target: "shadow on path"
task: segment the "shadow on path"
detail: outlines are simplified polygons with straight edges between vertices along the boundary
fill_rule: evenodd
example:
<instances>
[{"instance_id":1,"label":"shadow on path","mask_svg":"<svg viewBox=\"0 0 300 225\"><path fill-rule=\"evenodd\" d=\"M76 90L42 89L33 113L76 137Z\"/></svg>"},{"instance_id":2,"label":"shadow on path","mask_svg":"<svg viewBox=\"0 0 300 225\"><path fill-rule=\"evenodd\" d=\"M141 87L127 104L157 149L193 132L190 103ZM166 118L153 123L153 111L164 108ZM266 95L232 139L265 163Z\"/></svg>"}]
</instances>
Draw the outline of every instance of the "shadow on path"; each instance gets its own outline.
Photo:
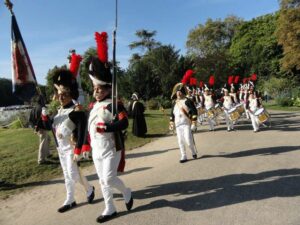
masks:
<instances>
[{"instance_id":1,"label":"shadow on path","mask_svg":"<svg viewBox=\"0 0 300 225\"><path fill-rule=\"evenodd\" d=\"M152 167L140 167L142 168L137 168L132 170L126 171L122 173L119 173L118 176L120 176L133 173L144 171L150 169L152 169ZM86 176L88 180L89 181L98 180L98 176L96 173L88 176Z\"/></svg>"},{"instance_id":2,"label":"shadow on path","mask_svg":"<svg viewBox=\"0 0 300 225\"><path fill-rule=\"evenodd\" d=\"M216 157L229 158L234 158L251 156L255 156L259 155L262 156L271 155L275 155L288 152L300 150L300 146L279 146L275 147L262 148L247 150L228 154L218 155L204 155L198 158L199 159L212 158Z\"/></svg>"},{"instance_id":3,"label":"shadow on path","mask_svg":"<svg viewBox=\"0 0 300 225\"><path fill-rule=\"evenodd\" d=\"M130 153L126 155L126 159L135 158L143 157L159 154L165 153L169 151L179 149L177 148L169 148L171 149L157 150L152 150L150 153L149 151L147 152L131 153Z\"/></svg>"},{"instance_id":4,"label":"shadow on path","mask_svg":"<svg viewBox=\"0 0 300 225\"><path fill-rule=\"evenodd\" d=\"M132 211L136 212L167 207L176 208L185 211L195 211L211 209L249 201L256 200L256 201L276 197L292 197L300 195L300 169L281 169L279 170L268 171L256 174L236 174L223 176L205 180L184 181L151 186L143 190L137 191L133 193L134 198L139 199L148 199L156 197L160 199L150 202L149 204L137 207ZM166 200L166 196L176 196L177 199L172 201Z\"/></svg>"}]
</instances>

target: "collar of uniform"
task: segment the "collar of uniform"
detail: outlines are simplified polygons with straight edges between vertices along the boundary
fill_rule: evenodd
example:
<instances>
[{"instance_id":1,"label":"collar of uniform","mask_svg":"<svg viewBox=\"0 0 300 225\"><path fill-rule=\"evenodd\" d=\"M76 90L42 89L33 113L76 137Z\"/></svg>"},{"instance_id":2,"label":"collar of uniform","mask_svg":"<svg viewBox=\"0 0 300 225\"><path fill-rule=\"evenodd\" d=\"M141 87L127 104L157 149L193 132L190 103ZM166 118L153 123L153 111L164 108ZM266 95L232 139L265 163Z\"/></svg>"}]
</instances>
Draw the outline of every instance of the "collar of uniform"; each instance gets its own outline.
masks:
<instances>
[{"instance_id":1,"label":"collar of uniform","mask_svg":"<svg viewBox=\"0 0 300 225\"><path fill-rule=\"evenodd\" d=\"M110 99L110 95L107 96L102 99L102 100L96 102L101 102L106 100L109 99Z\"/></svg>"},{"instance_id":2,"label":"collar of uniform","mask_svg":"<svg viewBox=\"0 0 300 225\"><path fill-rule=\"evenodd\" d=\"M72 100L71 102L61 108L66 109L72 107L74 104Z\"/></svg>"}]
</instances>

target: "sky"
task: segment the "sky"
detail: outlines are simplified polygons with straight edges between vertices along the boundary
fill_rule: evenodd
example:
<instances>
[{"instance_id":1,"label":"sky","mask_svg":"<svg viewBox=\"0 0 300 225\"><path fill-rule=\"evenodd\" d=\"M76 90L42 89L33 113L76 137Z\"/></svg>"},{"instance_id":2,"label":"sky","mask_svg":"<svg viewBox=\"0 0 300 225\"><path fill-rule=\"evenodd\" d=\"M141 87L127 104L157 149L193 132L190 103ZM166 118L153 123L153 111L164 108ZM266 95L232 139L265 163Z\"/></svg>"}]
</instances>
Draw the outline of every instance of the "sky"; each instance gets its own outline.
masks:
<instances>
[{"instance_id":1,"label":"sky","mask_svg":"<svg viewBox=\"0 0 300 225\"><path fill-rule=\"evenodd\" d=\"M67 58L69 49L76 49L78 54L83 54L88 48L96 46L94 35L95 31L101 32L106 31L109 36L109 58L112 59L112 34L115 24L115 0L10 0L14 5L13 10L15 14L39 84L46 84L47 71L56 65L61 66L68 63ZM214 19L223 19L230 15L234 15L247 21L259 16L276 12L279 8L278 0L118 0L118 19L116 57L122 68L127 69L128 61L133 53L138 52L129 49L128 44L138 40L134 33L138 30L144 29L157 32L155 39L165 45L173 45L183 56L186 52L185 45L189 31L199 24L204 24L208 18ZM6 78L11 79L11 55L10 48L11 14L2 2L0 6L0 78Z\"/></svg>"}]
</instances>

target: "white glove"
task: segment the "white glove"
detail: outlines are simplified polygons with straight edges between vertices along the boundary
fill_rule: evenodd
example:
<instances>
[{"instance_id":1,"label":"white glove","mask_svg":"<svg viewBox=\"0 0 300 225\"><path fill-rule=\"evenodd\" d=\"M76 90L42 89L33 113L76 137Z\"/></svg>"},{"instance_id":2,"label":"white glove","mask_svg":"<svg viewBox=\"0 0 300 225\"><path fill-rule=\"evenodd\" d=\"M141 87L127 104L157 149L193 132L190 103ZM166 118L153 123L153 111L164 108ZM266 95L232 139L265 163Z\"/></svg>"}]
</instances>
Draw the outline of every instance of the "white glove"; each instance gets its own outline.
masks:
<instances>
[{"instance_id":1,"label":"white glove","mask_svg":"<svg viewBox=\"0 0 300 225\"><path fill-rule=\"evenodd\" d=\"M82 154L84 159L89 159L89 152L88 151L84 151Z\"/></svg>"},{"instance_id":2,"label":"white glove","mask_svg":"<svg viewBox=\"0 0 300 225\"><path fill-rule=\"evenodd\" d=\"M192 132L196 132L197 130L197 126L193 123L191 126L191 130Z\"/></svg>"},{"instance_id":3,"label":"white glove","mask_svg":"<svg viewBox=\"0 0 300 225\"><path fill-rule=\"evenodd\" d=\"M48 116L49 115L48 111L46 107L42 107L42 115L44 116Z\"/></svg>"},{"instance_id":4,"label":"white glove","mask_svg":"<svg viewBox=\"0 0 300 225\"><path fill-rule=\"evenodd\" d=\"M73 158L73 162L74 161L76 162L80 160L80 155L76 154L74 154Z\"/></svg>"}]
</instances>

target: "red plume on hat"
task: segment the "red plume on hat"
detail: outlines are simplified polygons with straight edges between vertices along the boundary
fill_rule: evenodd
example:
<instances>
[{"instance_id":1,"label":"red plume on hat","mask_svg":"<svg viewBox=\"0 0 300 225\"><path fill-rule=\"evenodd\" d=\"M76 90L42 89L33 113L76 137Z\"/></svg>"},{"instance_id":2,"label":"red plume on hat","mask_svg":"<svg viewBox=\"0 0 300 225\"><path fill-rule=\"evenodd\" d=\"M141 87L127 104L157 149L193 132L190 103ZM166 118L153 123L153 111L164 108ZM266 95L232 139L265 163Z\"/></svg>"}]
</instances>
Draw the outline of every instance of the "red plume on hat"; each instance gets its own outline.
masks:
<instances>
[{"instance_id":1,"label":"red plume on hat","mask_svg":"<svg viewBox=\"0 0 300 225\"><path fill-rule=\"evenodd\" d=\"M231 85L233 83L234 75L233 77L232 75L228 77L228 84Z\"/></svg>"},{"instance_id":2,"label":"red plume on hat","mask_svg":"<svg viewBox=\"0 0 300 225\"><path fill-rule=\"evenodd\" d=\"M246 84L248 82L248 78L243 78L243 84Z\"/></svg>"},{"instance_id":3,"label":"red plume on hat","mask_svg":"<svg viewBox=\"0 0 300 225\"><path fill-rule=\"evenodd\" d=\"M202 88L204 87L204 82L202 81L199 82L199 87Z\"/></svg>"},{"instance_id":4,"label":"red plume on hat","mask_svg":"<svg viewBox=\"0 0 300 225\"><path fill-rule=\"evenodd\" d=\"M82 57L79 55L74 54L76 53L72 53L71 58L70 66L70 70L75 78L76 77L77 77L78 72L80 64L81 60L82 62Z\"/></svg>"},{"instance_id":5,"label":"red plume on hat","mask_svg":"<svg viewBox=\"0 0 300 225\"><path fill-rule=\"evenodd\" d=\"M256 81L257 79L257 75L254 73L253 73L250 78L251 81Z\"/></svg>"},{"instance_id":6,"label":"red plume on hat","mask_svg":"<svg viewBox=\"0 0 300 225\"><path fill-rule=\"evenodd\" d=\"M240 76L235 76L234 80L234 84L238 84L239 82Z\"/></svg>"},{"instance_id":7,"label":"red plume on hat","mask_svg":"<svg viewBox=\"0 0 300 225\"><path fill-rule=\"evenodd\" d=\"M190 69L186 71L182 79L181 83L185 84L189 84L190 83L190 79L192 76L194 72L194 71Z\"/></svg>"},{"instance_id":8,"label":"red plume on hat","mask_svg":"<svg viewBox=\"0 0 300 225\"><path fill-rule=\"evenodd\" d=\"M103 63L107 63L108 61L108 46L107 42L108 36L106 32L102 32L102 33L95 32L95 38L97 46L97 52L99 60Z\"/></svg>"},{"instance_id":9,"label":"red plume on hat","mask_svg":"<svg viewBox=\"0 0 300 225\"><path fill-rule=\"evenodd\" d=\"M192 86L196 86L197 84L197 79L193 77L191 77L190 80L190 85Z\"/></svg>"},{"instance_id":10,"label":"red plume on hat","mask_svg":"<svg viewBox=\"0 0 300 225\"><path fill-rule=\"evenodd\" d=\"M215 80L214 75L211 75L208 82L211 87L213 87L215 82Z\"/></svg>"}]
</instances>

